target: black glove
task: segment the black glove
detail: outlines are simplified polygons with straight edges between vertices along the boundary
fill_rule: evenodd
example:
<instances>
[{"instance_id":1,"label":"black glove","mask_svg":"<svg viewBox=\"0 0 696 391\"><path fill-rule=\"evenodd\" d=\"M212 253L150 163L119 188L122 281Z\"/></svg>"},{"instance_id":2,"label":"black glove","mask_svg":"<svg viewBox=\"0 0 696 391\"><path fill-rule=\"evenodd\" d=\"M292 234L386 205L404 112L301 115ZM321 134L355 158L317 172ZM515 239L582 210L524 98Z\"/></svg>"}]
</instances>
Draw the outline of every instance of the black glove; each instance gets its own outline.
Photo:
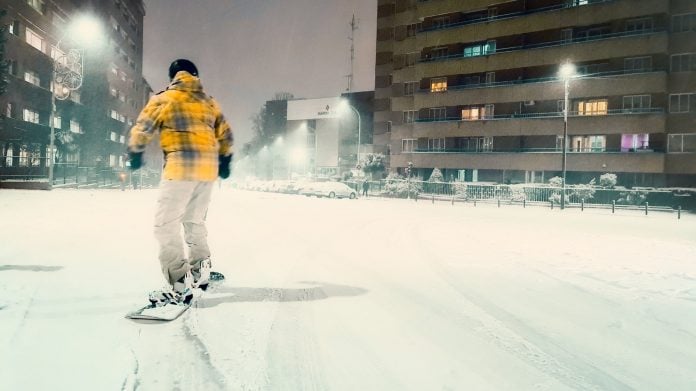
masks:
<instances>
[{"instance_id":1,"label":"black glove","mask_svg":"<svg viewBox=\"0 0 696 391\"><path fill-rule=\"evenodd\" d=\"M143 163L142 158L143 153L129 152L129 158L130 164L129 168L132 170L135 170L140 169Z\"/></svg>"},{"instance_id":2,"label":"black glove","mask_svg":"<svg viewBox=\"0 0 696 391\"><path fill-rule=\"evenodd\" d=\"M224 156L220 155L219 158L219 170L218 174L220 178L225 179L229 177L230 175L230 167L233 155L231 154L227 156Z\"/></svg>"}]
</instances>

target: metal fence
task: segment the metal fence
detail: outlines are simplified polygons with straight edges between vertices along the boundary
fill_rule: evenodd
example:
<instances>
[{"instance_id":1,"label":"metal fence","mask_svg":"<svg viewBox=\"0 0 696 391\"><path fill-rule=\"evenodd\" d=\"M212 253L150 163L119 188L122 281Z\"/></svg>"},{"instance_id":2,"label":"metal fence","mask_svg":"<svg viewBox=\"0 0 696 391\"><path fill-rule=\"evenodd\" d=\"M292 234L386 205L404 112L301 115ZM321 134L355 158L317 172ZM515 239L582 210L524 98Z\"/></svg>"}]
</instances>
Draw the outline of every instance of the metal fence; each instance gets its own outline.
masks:
<instances>
[{"instance_id":1,"label":"metal fence","mask_svg":"<svg viewBox=\"0 0 696 391\"><path fill-rule=\"evenodd\" d=\"M149 187L156 187L161 179L159 171L144 169L137 170L133 172L125 169L111 167L81 166L76 163L55 163L51 187L104 188L130 187L134 188ZM27 165L16 167L0 167L0 181L11 182L42 182L46 183L49 181L48 167Z\"/></svg>"},{"instance_id":2,"label":"metal fence","mask_svg":"<svg viewBox=\"0 0 696 391\"><path fill-rule=\"evenodd\" d=\"M464 182L435 182L401 179L390 179L377 181L369 181L369 195L405 198L420 198L449 200L453 202L472 201L511 204L533 204L560 205L562 188L550 185L534 184L507 185ZM565 190L567 207L596 207L643 208L647 205L651 208L696 210L696 189L689 189L607 188L585 185L568 185ZM362 182L346 182L356 190L362 189Z\"/></svg>"}]
</instances>

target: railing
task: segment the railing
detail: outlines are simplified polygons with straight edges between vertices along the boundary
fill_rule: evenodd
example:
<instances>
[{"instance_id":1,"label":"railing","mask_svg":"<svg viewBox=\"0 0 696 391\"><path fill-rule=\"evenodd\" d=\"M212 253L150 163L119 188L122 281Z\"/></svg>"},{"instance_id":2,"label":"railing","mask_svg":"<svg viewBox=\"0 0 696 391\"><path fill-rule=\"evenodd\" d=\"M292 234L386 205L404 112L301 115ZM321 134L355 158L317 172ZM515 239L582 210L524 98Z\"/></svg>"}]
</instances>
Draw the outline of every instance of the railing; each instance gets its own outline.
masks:
<instances>
[{"instance_id":1,"label":"railing","mask_svg":"<svg viewBox=\"0 0 696 391\"><path fill-rule=\"evenodd\" d=\"M556 186L539 184L502 185L470 182L431 182L412 179L387 179L378 181L370 181L368 194L402 198L422 198L455 202L485 202L507 204L527 204L560 205L562 188ZM567 185L566 190L566 207L643 208L647 205L654 209L673 209L696 210L696 189L688 191L681 189L644 189L608 188L586 185ZM357 182L347 182L351 187L362 188Z\"/></svg>"},{"instance_id":2,"label":"railing","mask_svg":"<svg viewBox=\"0 0 696 391\"><path fill-rule=\"evenodd\" d=\"M571 3L567 3L527 10L492 16L485 16L469 19L462 21L425 28L418 30L418 33L442 30L447 29L454 28L466 25L476 24L502 20L521 16L558 10L583 6L579 4L575 4ZM591 0L588 4L595 4L612 2L615 0Z\"/></svg>"},{"instance_id":3,"label":"railing","mask_svg":"<svg viewBox=\"0 0 696 391\"><path fill-rule=\"evenodd\" d=\"M488 150L472 148L446 148L442 149L416 148L409 153L466 153L470 154L477 153L481 154L510 153L562 153L562 149L553 147L555 148L518 148L498 149ZM663 153L666 151L662 148L650 148L628 149L621 148L617 149L597 148L587 147L579 150L575 148L569 148L567 152L571 154L576 153L601 153L624 154ZM410 152L401 152L405 154Z\"/></svg>"},{"instance_id":4,"label":"railing","mask_svg":"<svg viewBox=\"0 0 696 391\"><path fill-rule=\"evenodd\" d=\"M559 78L556 76L549 77L528 79L521 79L504 81L490 82L484 82L456 85L448 85L446 89L433 91L429 88L418 89L417 93L431 93L435 94L444 93L454 90L486 88L501 87L515 85L534 84L554 82L559 82ZM591 73L579 75L576 79L589 79L610 77L619 76L641 75L645 74L662 73L667 71L664 69L652 69L650 70L625 70Z\"/></svg>"},{"instance_id":5,"label":"railing","mask_svg":"<svg viewBox=\"0 0 696 391\"><path fill-rule=\"evenodd\" d=\"M558 118L563 118L563 112L547 112L543 113L517 113L507 114L485 115L478 118L470 119L466 119L459 117L425 118L419 118L414 122L449 122L472 121L502 120L511 119ZM568 111L568 117L592 117L610 115L630 115L647 114L662 113L666 110L663 108L650 107L652 108L620 109L613 109L597 112L582 114L578 111Z\"/></svg>"},{"instance_id":6,"label":"railing","mask_svg":"<svg viewBox=\"0 0 696 391\"><path fill-rule=\"evenodd\" d=\"M443 61L452 59L467 58L474 58L503 53L523 50L563 46L585 42L591 42L631 36L638 36L651 35L667 31L663 29L654 28L650 29L600 34L594 36L580 37L576 37L562 40L520 45L503 48L497 48L493 51L489 51L480 55L472 56L465 56L464 52L450 55L427 58L422 58L417 61L420 63Z\"/></svg>"}]
</instances>

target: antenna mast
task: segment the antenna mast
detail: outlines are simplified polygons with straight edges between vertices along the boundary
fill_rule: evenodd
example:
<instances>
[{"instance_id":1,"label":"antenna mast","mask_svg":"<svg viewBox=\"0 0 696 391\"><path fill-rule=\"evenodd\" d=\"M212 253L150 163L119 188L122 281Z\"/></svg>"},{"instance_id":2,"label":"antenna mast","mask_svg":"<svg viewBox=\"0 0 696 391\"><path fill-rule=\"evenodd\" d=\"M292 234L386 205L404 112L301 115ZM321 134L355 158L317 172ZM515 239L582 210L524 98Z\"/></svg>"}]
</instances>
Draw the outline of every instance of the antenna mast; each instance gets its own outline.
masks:
<instances>
[{"instance_id":1,"label":"antenna mast","mask_svg":"<svg viewBox=\"0 0 696 391\"><path fill-rule=\"evenodd\" d=\"M355 57L354 42L354 33L358 28L354 13L353 15L350 24L351 29L351 33L349 38L347 38L351 41L350 52L350 73L351 74L347 75L348 81L348 86L347 91L352 93L352 89L354 74L354 61Z\"/></svg>"}]
</instances>

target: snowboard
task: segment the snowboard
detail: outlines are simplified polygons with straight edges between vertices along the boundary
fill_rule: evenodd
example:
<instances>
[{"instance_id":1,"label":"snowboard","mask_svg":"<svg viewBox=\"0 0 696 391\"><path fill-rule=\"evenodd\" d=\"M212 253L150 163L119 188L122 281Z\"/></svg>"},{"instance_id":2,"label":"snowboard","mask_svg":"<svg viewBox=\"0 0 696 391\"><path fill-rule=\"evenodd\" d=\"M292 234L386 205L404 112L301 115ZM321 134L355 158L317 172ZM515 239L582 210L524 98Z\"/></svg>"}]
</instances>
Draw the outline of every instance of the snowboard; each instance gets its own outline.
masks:
<instances>
[{"instance_id":1,"label":"snowboard","mask_svg":"<svg viewBox=\"0 0 696 391\"><path fill-rule=\"evenodd\" d=\"M124 316L129 319L134 319L158 321L171 321L176 319L189 309L202 294L220 284L225 278L222 273L211 271L208 285L206 289L196 288L194 290L193 298L187 303L169 303L158 306L151 303L134 311L128 313Z\"/></svg>"}]
</instances>

